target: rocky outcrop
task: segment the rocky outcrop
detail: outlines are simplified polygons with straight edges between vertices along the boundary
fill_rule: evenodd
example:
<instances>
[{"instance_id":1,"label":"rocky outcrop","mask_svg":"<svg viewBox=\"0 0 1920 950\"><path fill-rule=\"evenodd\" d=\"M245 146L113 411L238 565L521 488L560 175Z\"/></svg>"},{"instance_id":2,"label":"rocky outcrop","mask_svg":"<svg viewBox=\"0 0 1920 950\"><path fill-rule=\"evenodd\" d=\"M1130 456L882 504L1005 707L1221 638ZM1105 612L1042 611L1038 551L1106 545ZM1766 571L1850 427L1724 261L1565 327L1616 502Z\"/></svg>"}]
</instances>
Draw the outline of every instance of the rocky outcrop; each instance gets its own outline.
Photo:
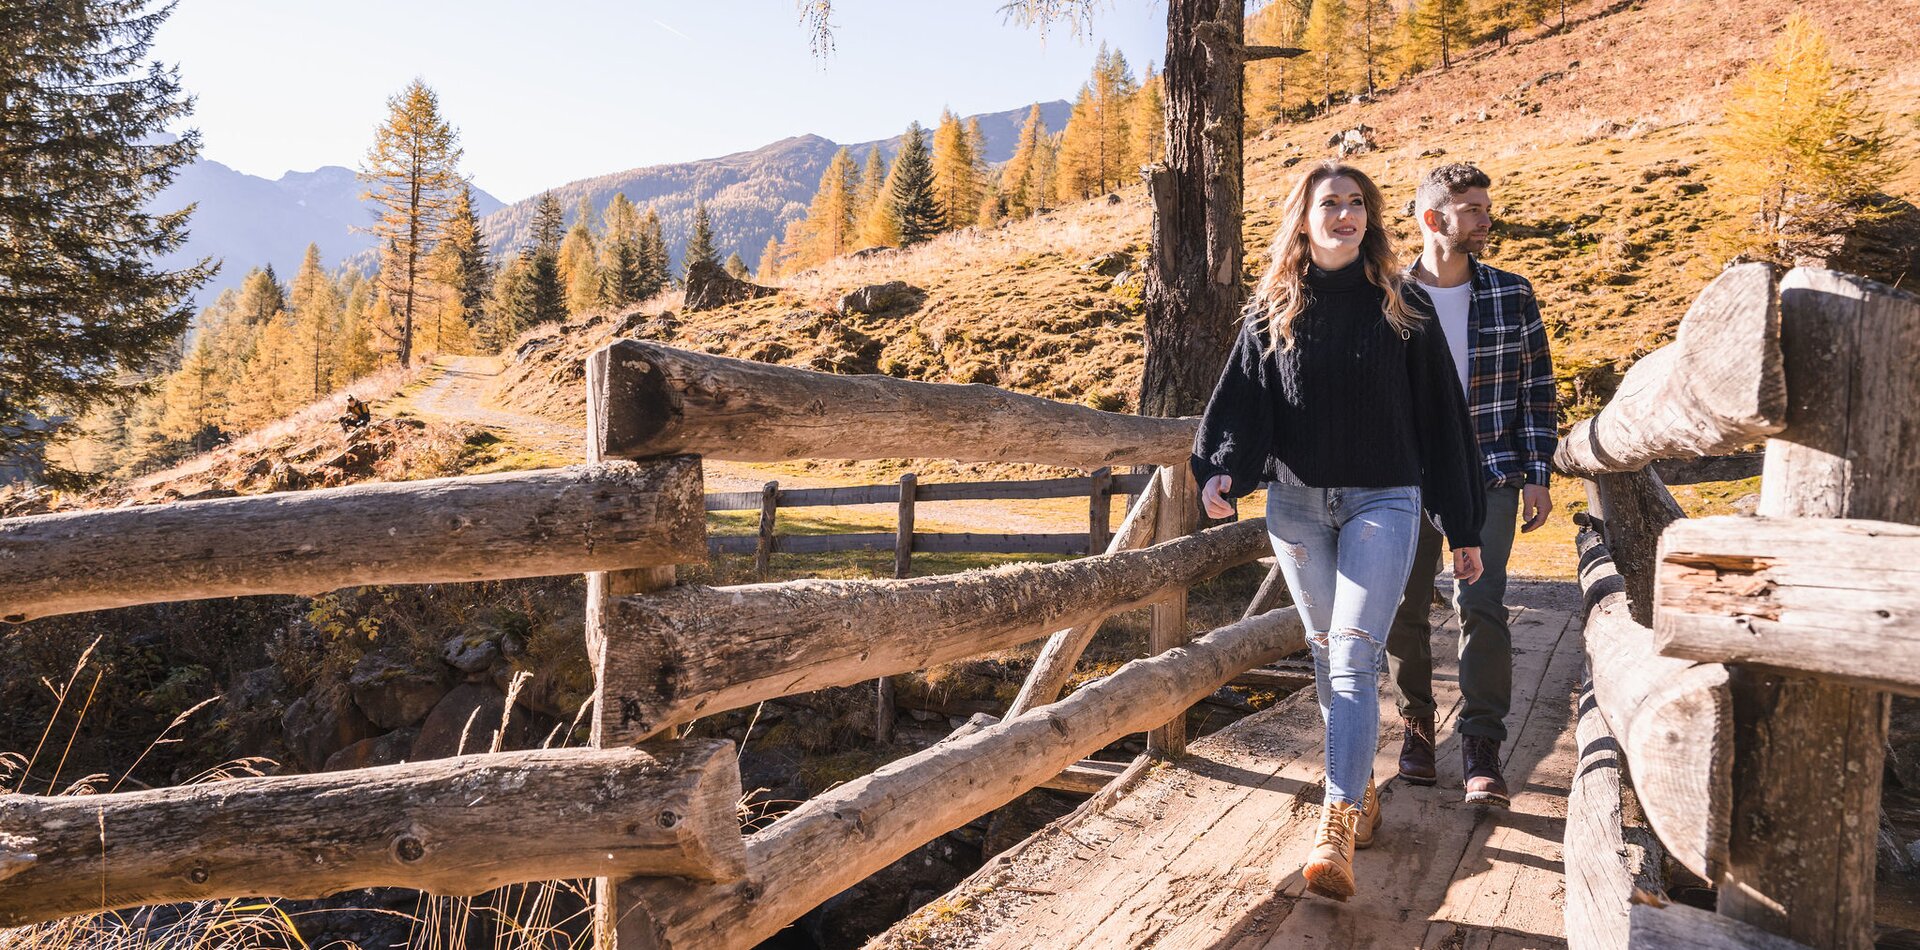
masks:
<instances>
[{"instance_id":1,"label":"rocky outcrop","mask_svg":"<svg viewBox=\"0 0 1920 950\"><path fill-rule=\"evenodd\" d=\"M354 701L373 723L383 729L397 729L419 723L447 692L451 682L448 671L437 663L415 664L403 656L382 651L365 654L356 665L349 678Z\"/></svg>"},{"instance_id":2,"label":"rocky outcrop","mask_svg":"<svg viewBox=\"0 0 1920 950\"><path fill-rule=\"evenodd\" d=\"M838 310L843 315L871 315L911 311L925 300L925 292L902 281L891 281L862 287L846 294L839 301Z\"/></svg>"},{"instance_id":3,"label":"rocky outcrop","mask_svg":"<svg viewBox=\"0 0 1920 950\"><path fill-rule=\"evenodd\" d=\"M295 764L305 771L319 771L334 753L375 734L376 727L355 702L350 688L344 683L326 683L292 703L283 715L282 724L285 744Z\"/></svg>"},{"instance_id":4,"label":"rocky outcrop","mask_svg":"<svg viewBox=\"0 0 1920 950\"><path fill-rule=\"evenodd\" d=\"M705 262L695 262L688 270L685 283L685 308L690 311L710 310L730 304L772 295L778 292L775 288L765 287L735 278L718 265Z\"/></svg>"}]
</instances>

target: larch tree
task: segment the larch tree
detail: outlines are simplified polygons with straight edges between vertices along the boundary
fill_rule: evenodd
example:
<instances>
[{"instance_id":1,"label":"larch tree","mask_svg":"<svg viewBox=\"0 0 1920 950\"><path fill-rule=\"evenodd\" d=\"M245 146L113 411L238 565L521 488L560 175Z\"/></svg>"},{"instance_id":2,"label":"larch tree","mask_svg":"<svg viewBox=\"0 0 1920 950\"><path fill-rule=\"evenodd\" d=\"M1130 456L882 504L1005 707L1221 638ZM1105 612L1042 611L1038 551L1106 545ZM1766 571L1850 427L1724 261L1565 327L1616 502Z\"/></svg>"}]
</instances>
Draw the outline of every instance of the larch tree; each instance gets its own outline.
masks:
<instances>
[{"instance_id":1,"label":"larch tree","mask_svg":"<svg viewBox=\"0 0 1920 950\"><path fill-rule=\"evenodd\" d=\"M1442 68L1450 67L1455 53L1462 53L1471 45L1472 33L1468 0L1421 0L1415 14L1422 19L1428 42L1437 53Z\"/></svg>"},{"instance_id":2,"label":"larch tree","mask_svg":"<svg viewBox=\"0 0 1920 950\"><path fill-rule=\"evenodd\" d=\"M599 304L619 310L643 299L643 285L646 263L638 212L630 200L622 193L616 193L603 213L603 234L599 250Z\"/></svg>"},{"instance_id":3,"label":"larch tree","mask_svg":"<svg viewBox=\"0 0 1920 950\"><path fill-rule=\"evenodd\" d=\"M243 279L235 309L235 317L243 326L257 327L265 324L288 308L287 290L279 281L271 263L249 271Z\"/></svg>"},{"instance_id":4,"label":"larch tree","mask_svg":"<svg viewBox=\"0 0 1920 950\"><path fill-rule=\"evenodd\" d=\"M900 167L897 160L890 165L880 189L869 204L860 224L858 243L863 247L896 247L902 245L901 222L894 194L899 179ZM781 270L787 270L784 261Z\"/></svg>"},{"instance_id":5,"label":"larch tree","mask_svg":"<svg viewBox=\"0 0 1920 950\"><path fill-rule=\"evenodd\" d=\"M1347 0L1314 0L1304 31L1303 44L1308 48L1312 80L1319 93L1319 101L1324 109L1334 105L1336 94L1347 90L1352 78L1354 49L1348 38L1354 33L1352 4Z\"/></svg>"},{"instance_id":6,"label":"larch tree","mask_svg":"<svg viewBox=\"0 0 1920 950\"><path fill-rule=\"evenodd\" d=\"M780 244L777 237L770 235L761 253L755 272L755 280L762 284L771 284L780 277Z\"/></svg>"},{"instance_id":7,"label":"larch tree","mask_svg":"<svg viewBox=\"0 0 1920 950\"><path fill-rule=\"evenodd\" d=\"M340 304L333 282L325 271L318 246L310 243L290 290L288 301L293 319L293 338L299 352L299 377L306 381L306 396L311 399L332 391L333 339L337 333Z\"/></svg>"},{"instance_id":8,"label":"larch tree","mask_svg":"<svg viewBox=\"0 0 1920 950\"><path fill-rule=\"evenodd\" d=\"M979 200L978 166L972 145L964 124L949 110L944 108L932 142L933 192L945 214L947 228L959 228L972 224L977 213Z\"/></svg>"},{"instance_id":9,"label":"larch tree","mask_svg":"<svg viewBox=\"0 0 1920 950\"><path fill-rule=\"evenodd\" d=\"M978 207L983 210L990 204L995 204L997 186L993 169L989 159L987 142L979 119L976 115L965 122L966 139L972 160L972 177L977 197ZM974 223L984 225L991 223L980 219L980 214L976 213Z\"/></svg>"},{"instance_id":10,"label":"larch tree","mask_svg":"<svg viewBox=\"0 0 1920 950\"><path fill-rule=\"evenodd\" d=\"M192 315L188 295L215 271L209 260L171 271L155 263L185 243L190 209L155 210L155 198L199 152L197 131L173 139L164 132L190 112L191 99L181 91L177 71L148 60L154 36L173 8L140 0L0 0L0 222L0 389L0 458L38 452L58 431L54 416L76 417L134 392L143 376L173 356Z\"/></svg>"},{"instance_id":11,"label":"larch tree","mask_svg":"<svg viewBox=\"0 0 1920 950\"><path fill-rule=\"evenodd\" d=\"M1827 37L1803 11L1792 14L1768 55L1753 65L1731 90L1722 125L1710 142L1719 161L1715 192L1739 229L1731 236L1732 252L1789 266L1822 261L1836 249L1855 222L1878 212L1866 204L1892 173L1883 121L1872 109L1858 75L1836 61Z\"/></svg>"},{"instance_id":12,"label":"larch tree","mask_svg":"<svg viewBox=\"0 0 1920 950\"><path fill-rule=\"evenodd\" d=\"M560 280L566 291L567 308L570 313L584 312L600 302L600 277L597 260L598 252L592 226L594 212L589 198L583 195L577 205L573 223L562 242L558 260Z\"/></svg>"},{"instance_id":13,"label":"larch tree","mask_svg":"<svg viewBox=\"0 0 1920 950\"><path fill-rule=\"evenodd\" d=\"M690 273L695 264L702 263L717 265L719 261L711 220L706 204L702 201L696 201L693 211L691 231L683 258L683 274Z\"/></svg>"},{"instance_id":14,"label":"larch tree","mask_svg":"<svg viewBox=\"0 0 1920 950\"><path fill-rule=\"evenodd\" d=\"M901 246L908 246L928 240L945 229L945 210L936 195L932 164L923 129L917 121L911 123L903 139L900 153L895 162L891 199L898 218Z\"/></svg>"},{"instance_id":15,"label":"larch tree","mask_svg":"<svg viewBox=\"0 0 1920 950\"><path fill-rule=\"evenodd\" d=\"M787 256L800 268L815 266L854 249L855 210L859 180L849 149L842 147L833 156L823 172L799 233L800 245L788 249Z\"/></svg>"},{"instance_id":16,"label":"larch tree","mask_svg":"<svg viewBox=\"0 0 1920 950\"><path fill-rule=\"evenodd\" d=\"M1392 56L1396 16L1393 0L1351 0L1350 10L1353 24L1353 38L1360 77L1365 91L1370 95L1376 92L1383 80Z\"/></svg>"},{"instance_id":17,"label":"larch tree","mask_svg":"<svg viewBox=\"0 0 1920 950\"><path fill-rule=\"evenodd\" d=\"M1050 193L1054 200L1064 203L1090 198L1098 186L1100 142L1097 113L1091 83L1082 86L1077 94L1067 122L1061 133Z\"/></svg>"},{"instance_id":18,"label":"larch tree","mask_svg":"<svg viewBox=\"0 0 1920 950\"><path fill-rule=\"evenodd\" d=\"M1305 84L1308 64L1294 58L1275 58L1247 63L1245 67L1245 110L1249 122L1262 126L1280 121L1288 110L1297 104ZM1247 26L1250 44L1291 47L1300 44L1312 0L1271 0L1250 17Z\"/></svg>"},{"instance_id":19,"label":"larch tree","mask_svg":"<svg viewBox=\"0 0 1920 950\"><path fill-rule=\"evenodd\" d=\"M1164 155L1165 125L1165 107L1160 80L1150 62L1132 100L1130 124L1132 143L1132 154L1136 162L1147 164L1159 161Z\"/></svg>"},{"instance_id":20,"label":"larch tree","mask_svg":"<svg viewBox=\"0 0 1920 950\"><path fill-rule=\"evenodd\" d=\"M1102 192L1132 178L1138 162L1133 156L1133 138L1131 130L1131 115L1137 84L1123 53L1116 49L1110 50L1103 45L1098 53L1092 84L1094 112L1097 140L1094 178Z\"/></svg>"},{"instance_id":21,"label":"larch tree","mask_svg":"<svg viewBox=\"0 0 1920 950\"><path fill-rule=\"evenodd\" d=\"M485 238L471 199L471 187L464 182L457 192L439 250L440 256L437 278L447 290L454 316L468 328L478 325L492 283Z\"/></svg>"},{"instance_id":22,"label":"larch tree","mask_svg":"<svg viewBox=\"0 0 1920 950\"><path fill-rule=\"evenodd\" d=\"M378 217L371 231L392 250L390 268L382 267L381 284L396 306L397 329L390 332L401 365L410 365L413 351L416 309L426 274L424 265L439 239L457 194L464 186L457 169L462 154L456 132L441 114L436 94L418 78L388 101L388 114L375 131L375 138L359 174L369 187L363 196L375 202Z\"/></svg>"},{"instance_id":23,"label":"larch tree","mask_svg":"<svg viewBox=\"0 0 1920 950\"><path fill-rule=\"evenodd\" d=\"M744 261L739 252L731 252L721 267L725 272L736 279L745 280L750 276Z\"/></svg>"},{"instance_id":24,"label":"larch tree","mask_svg":"<svg viewBox=\"0 0 1920 950\"><path fill-rule=\"evenodd\" d=\"M888 164L879 146L875 145L868 151L855 192L853 215L856 241L867 216L883 193L888 175Z\"/></svg>"},{"instance_id":25,"label":"larch tree","mask_svg":"<svg viewBox=\"0 0 1920 950\"><path fill-rule=\"evenodd\" d=\"M1015 220L1031 216L1036 208L1045 202L1045 193L1039 190L1036 181L1041 151L1045 148L1049 135L1038 103L1031 106L1019 133L1013 154L1001 170L1000 192L1006 216Z\"/></svg>"}]
</instances>

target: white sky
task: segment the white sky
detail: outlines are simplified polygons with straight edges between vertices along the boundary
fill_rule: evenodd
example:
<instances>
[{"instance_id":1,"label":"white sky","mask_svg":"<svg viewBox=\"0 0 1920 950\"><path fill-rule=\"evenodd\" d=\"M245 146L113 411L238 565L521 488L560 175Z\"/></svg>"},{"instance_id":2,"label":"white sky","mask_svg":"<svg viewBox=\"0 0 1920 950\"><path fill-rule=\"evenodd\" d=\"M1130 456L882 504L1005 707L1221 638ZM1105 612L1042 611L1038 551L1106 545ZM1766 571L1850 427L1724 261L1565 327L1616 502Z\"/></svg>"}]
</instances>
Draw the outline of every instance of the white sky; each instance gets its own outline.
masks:
<instances>
[{"instance_id":1,"label":"white sky","mask_svg":"<svg viewBox=\"0 0 1920 950\"><path fill-rule=\"evenodd\" d=\"M945 105L961 115L1010 109L1038 100L1071 99L1088 74L1099 41L1123 51L1136 72L1164 56L1165 0L1114 0L1098 13L1088 37L1076 40L1064 25L1047 34L1004 22L1001 0L835 0L836 52L816 61L792 0L708 0L701 2L586 0L182 0L160 32L154 56L180 68L183 84L198 101L189 124L203 131L203 156L264 178L330 164L357 167L389 97L418 75L439 93L443 111L461 133L467 171L478 186L509 202L570 180L641 166L713 157L807 132L850 143L895 136L912 120L931 121Z\"/></svg>"}]
</instances>

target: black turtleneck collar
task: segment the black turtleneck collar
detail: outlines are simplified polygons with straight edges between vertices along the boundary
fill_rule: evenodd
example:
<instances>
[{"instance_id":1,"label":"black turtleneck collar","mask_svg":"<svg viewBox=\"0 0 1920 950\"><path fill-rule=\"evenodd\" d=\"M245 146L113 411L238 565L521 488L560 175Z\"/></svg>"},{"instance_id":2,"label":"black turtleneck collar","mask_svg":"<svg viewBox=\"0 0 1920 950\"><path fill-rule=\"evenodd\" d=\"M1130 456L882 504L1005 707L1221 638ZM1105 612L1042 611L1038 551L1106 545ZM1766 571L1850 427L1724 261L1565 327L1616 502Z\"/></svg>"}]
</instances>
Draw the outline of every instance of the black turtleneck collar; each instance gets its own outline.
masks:
<instances>
[{"instance_id":1,"label":"black turtleneck collar","mask_svg":"<svg viewBox=\"0 0 1920 950\"><path fill-rule=\"evenodd\" d=\"M1307 266L1306 283L1315 290L1328 291L1349 291L1361 289L1368 285L1364 264L1364 256L1357 256L1351 263L1334 270L1325 270L1309 261Z\"/></svg>"}]
</instances>

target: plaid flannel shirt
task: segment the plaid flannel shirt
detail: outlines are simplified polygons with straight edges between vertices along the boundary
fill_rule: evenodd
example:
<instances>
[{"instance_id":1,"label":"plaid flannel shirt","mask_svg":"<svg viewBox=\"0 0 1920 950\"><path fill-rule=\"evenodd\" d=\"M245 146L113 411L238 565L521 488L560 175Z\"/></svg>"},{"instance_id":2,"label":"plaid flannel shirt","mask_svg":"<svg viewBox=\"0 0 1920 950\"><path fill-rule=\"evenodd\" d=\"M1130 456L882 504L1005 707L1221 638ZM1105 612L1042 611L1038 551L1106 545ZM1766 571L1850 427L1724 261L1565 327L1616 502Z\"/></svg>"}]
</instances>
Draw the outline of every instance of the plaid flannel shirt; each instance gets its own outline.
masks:
<instances>
[{"instance_id":1,"label":"plaid flannel shirt","mask_svg":"<svg viewBox=\"0 0 1920 950\"><path fill-rule=\"evenodd\" d=\"M1483 458L1488 487L1548 485L1557 438L1556 387L1546 333L1531 283L1523 277L1488 265L1472 259L1468 328L1468 369L1467 402ZM1425 298L1412 277L1410 264L1407 286Z\"/></svg>"}]
</instances>

